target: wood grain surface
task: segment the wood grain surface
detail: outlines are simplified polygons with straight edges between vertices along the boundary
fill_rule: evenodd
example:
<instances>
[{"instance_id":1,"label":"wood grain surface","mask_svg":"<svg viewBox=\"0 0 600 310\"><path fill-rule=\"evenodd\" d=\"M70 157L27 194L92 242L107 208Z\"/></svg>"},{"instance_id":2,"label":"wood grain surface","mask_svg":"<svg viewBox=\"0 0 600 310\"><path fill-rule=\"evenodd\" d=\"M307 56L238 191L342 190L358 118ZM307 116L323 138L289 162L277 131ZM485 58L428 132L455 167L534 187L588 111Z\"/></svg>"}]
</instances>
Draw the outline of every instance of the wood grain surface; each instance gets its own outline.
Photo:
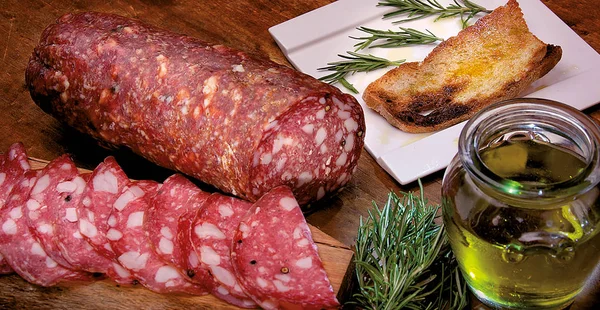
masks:
<instances>
[{"instance_id":1,"label":"wood grain surface","mask_svg":"<svg viewBox=\"0 0 600 310\"><path fill-rule=\"evenodd\" d=\"M24 85L24 73L28 59L44 28L65 13L91 10L118 14L143 20L148 23L202 39L231 46L285 64L289 64L268 32L270 27L332 2L331 0L240 0L236 1L194 0L132 0L128 1L32 0L0 0L0 55L2 66L0 77L0 150L5 150L12 142L23 141L30 156L50 160L64 153L71 153L78 166L91 169L109 155L115 156L129 176L135 179L151 179L162 181L173 172L158 167L125 150L107 150L99 147L95 141L68 128L40 110L32 101ZM391 189L397 192L419 190L416 183L401 186L383 170L367 152L363 151L356 174L345 189L336 195L328 197L314 204L306 217L309 223L347 246L353 246L360 217L365 216L373 201L382 205ZM600 51L600 3L596 0L541 0L557 15L599 53ZM15 298L12 306L26 308L28 300L40 300L40 308L76 308L74 299L62 304L64 289L56 288L44 293L16 280L1 283L23 294ZM153 308L182 308L192 307L193 303L168 296L154 296L135 289L135 294L143 294L142 302L131 308ZM596 275L590 282L589 290L580 295L571 309L591 309L600 304L600 276ZM110 308L112 303L128 299L133 293L130 289L118 288L109 296L93 296L82 294L81 299L93 298L98 308ZM439 203L443 170L423 179L424 193L431 203ZM585 111L600 121L600 109L598 105ZM475 301L472 308L484 307Z\"/></svg>"}]
</instances>

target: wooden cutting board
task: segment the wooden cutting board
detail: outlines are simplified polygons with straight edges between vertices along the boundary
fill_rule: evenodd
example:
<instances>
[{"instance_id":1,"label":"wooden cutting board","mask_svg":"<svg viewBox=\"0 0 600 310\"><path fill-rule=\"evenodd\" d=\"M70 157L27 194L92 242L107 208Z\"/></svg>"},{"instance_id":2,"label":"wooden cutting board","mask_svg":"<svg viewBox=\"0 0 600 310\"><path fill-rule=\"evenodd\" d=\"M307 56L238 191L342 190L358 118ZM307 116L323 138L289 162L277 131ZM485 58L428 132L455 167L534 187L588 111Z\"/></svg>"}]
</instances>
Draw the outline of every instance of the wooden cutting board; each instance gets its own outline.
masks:
<instances>
[{"instance_id":1,"label":"wooden cutting board","mask_svg":"<svg viewBox=\"0 0 600 310\"><path fill-rule=\"evenodd\" d=\"M239 309L216 298L211 295L196 296L157 294L146 289L139 285L131 287L121 287L110 281L106 280L68 286L62 285L46 288L30 284L15 274L10 275L0 275L0 309ZM352 260L353 254L351 249L323 232L317 228L309 224L314 240L317 244L318 251L333 287L339 299L342 303L350 296L353 268ZM31 159L32 168L37 169L44 167L47 163L46 161Z\"/></svg>"}]
</instances>

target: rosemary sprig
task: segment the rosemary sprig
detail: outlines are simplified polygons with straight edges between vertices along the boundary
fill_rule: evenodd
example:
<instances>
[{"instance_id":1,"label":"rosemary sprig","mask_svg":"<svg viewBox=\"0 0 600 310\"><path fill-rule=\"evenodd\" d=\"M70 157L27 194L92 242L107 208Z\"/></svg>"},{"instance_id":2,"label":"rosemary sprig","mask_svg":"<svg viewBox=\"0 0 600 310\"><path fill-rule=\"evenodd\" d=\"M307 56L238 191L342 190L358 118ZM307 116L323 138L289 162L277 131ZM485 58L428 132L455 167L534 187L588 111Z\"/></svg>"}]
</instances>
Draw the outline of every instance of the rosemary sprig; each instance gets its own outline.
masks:
<instances>
[{"instance_id":1,"label":"rosemary sprig","mask_svg":"<svg viewBox=\"0 0 600 310\"><path fill-rule=\"evenodd\" d=\"M407 28L399 27L401 31L381 30L364 27L360 27L356 29L371 35L370 36L358 37L350 37L350 38L362 41L354 45L356 51L369 47L373 48L378 47L386 48L399 47L411 45L430 44L439 41L443 41L444 39L436 36L428 30L424 32L411 28ZM383 41L383 43L373 44L373 42Z\"/></svg>"},{"instance_id":2,"label":"rosemary sprig","mask_svg":"<svg viewBox=\"0 0 600 310\"><path fill-rule=\"evenodd\" d=\"M454 4L445 7L436 0L383 0L378 3L378 6L390 6L398 8L398 9L390 13L384 14L384 18L394 17L398 15L408 15L408 18L398 21L393 22L396 23L404 22L422 18L435 15L440 15L434 20L456 16L460 16L463 28L467 26L469 20L479 13L491 13L491 11L469 0L461 0L463 6L456 0L454 0Z\"/></svg>"},{"instance_id":3,"label":"rosemary sprig","mask_svg":"<svg viewBox=\"0 0 600 310\"><path fill-rule=\"evenodd\" d=\"M428 205L424 196L420 181L421 195L416 197L413 193L404 193L403 200L392 192L383 208L379 209L375 203L365 222L361 217L355 248L356 275L358 279L359 291L353 295L352 303L366 309L461 309L467 305L468 295L465 282L461 276L447 240L444 227L435 223L440 207Z\"/></svg>"},{"instance_id":4,"label":"rosemary sprig","mask_svg":"<svg viewBox=\"0 0 600 310\"><path fill-rule=\"evenodd\" d=\"M390 66L397 66L406 61L402 60L391 61L387 59L371 55L372 54L364 54L348 51L348 55L344 55L338 54L338 56L346 60L328 63L326 67L318 68L319 71L333 71L335 72L319 78L319 80L332 84L338 82L357 95L358 91L355 87L345 79L346 75L350 73L353 74L356 72L367 72Z\"/></svg>"}]
</instances>

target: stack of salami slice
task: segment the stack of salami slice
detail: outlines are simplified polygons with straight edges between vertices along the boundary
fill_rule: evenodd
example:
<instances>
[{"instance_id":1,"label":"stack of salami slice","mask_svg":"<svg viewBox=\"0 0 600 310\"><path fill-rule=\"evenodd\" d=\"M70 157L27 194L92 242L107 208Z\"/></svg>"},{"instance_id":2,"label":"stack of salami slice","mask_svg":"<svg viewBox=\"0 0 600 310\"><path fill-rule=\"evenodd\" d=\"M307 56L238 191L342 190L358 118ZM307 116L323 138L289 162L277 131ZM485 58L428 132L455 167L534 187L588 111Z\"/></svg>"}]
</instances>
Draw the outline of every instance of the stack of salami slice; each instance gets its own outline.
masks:
<instances>
[{"instance_id":1,"label":"stack of salami slice","mask_svg":"<svg viewBox=\"0 0 600 310\"><path fill-rule=\"evenodd\" d=\"M284 186L274 188L253 204L246 201L216 193L210 194L202 191L182 175L175 174L161 183L146 180L130 181L114 159L108 156L92 173L81 174L68 155L59 157L40 170L31 170L23 144L15 143L0 158L0 273L15 272L31 283L43 286L107 278L121 285L139 283L153 292L199 295L210 294L239 307L272 309L301 308L319 309L339 306L302 213L290 189Z\"/></svg>"}]
</instances>

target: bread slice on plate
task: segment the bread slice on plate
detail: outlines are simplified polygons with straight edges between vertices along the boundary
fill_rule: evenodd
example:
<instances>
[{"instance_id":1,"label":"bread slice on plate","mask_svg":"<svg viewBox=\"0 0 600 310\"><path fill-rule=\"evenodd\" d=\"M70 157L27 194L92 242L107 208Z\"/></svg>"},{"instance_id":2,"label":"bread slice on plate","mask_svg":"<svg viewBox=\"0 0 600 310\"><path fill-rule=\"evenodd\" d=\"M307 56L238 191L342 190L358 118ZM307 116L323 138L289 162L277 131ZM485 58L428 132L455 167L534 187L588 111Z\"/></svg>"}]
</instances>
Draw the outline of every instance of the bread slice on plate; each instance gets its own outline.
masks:
<instances>
[{"instance_id":1,"label":"bread slice on plate","mask_svg":"<svg viewBox=\"0 0 600 310\"><path fill-rule=\"evenodd\" d=\"M421 62L413 62L405 63L391 70L368 86L363 95L366 104L386 118L389 123L404 131L414 133L431 132L446 128L467 119L485 106L503 100L517 97L533 82L548 73L558 62L563 54L560 47L544 43L529 31L521 10L516 0L509 0L506 5L481 18L473 25L464 29L455 36L443 41Z\"/></svg>"}]
</instances>

